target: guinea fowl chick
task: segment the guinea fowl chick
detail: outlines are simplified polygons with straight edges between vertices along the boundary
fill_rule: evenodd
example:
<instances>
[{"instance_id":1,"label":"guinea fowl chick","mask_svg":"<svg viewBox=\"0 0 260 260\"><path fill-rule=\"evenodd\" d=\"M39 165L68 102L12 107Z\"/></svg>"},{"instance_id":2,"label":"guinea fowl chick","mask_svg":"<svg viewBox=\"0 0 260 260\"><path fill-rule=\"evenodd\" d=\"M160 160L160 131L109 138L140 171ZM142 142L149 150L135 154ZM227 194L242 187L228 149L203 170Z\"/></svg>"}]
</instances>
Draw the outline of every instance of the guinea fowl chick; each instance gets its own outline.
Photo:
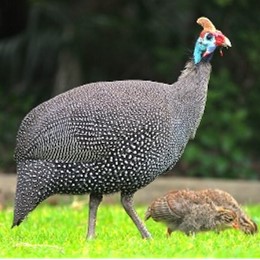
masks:
<instances>
[{"instance_id":1,"label":"guinea fowl chick","mask_svg":"<svg viewBox=\"0 0 260 260\"><path fill-rule=\"evenodd\" d=\"M194 234L203 231L207 231L214 230L218 232L227 228L238 228L238 222L236 213L233 210L216 206L207 196L200 196L197 192L186 190L181 190L168 193L162 197L155 200L148 209L145 215L145 220L148 220L151 216L154 221L165 223L168 228L166 233L169 235L174 231L178 230L183 232L188 235Z\"/></svg>"},{"instance_id":2,"label":"guinea fowl chick","mask_svg":"<svg viewBox=\"0 0 260 260\"><path fill-rule=\"evenodd\" d=\"M246 234L254 234L258 232L258 228L256 223L251 219L249 218L235 199L228 193L222 190L218 189L207 189L198 191L201 194L209 197L213 202L216 206L222 206L231 210L235 211L238 217L239 229L243 231Z\"/></svg>"}]
</instances>

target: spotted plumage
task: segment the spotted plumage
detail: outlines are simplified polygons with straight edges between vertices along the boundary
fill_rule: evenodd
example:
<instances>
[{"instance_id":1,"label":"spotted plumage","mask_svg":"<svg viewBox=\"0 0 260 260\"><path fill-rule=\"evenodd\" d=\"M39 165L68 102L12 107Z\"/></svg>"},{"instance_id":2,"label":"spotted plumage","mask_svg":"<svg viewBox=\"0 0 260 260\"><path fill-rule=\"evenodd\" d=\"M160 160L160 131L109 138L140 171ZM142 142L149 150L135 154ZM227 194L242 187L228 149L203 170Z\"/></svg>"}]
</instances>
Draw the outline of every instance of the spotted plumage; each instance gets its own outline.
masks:
<instances>
[{"instance_id":1,"label":"spotted plumage","mask_svg":"<svg viewBox=\"0 0 260 260\"><path fill-rule=\"evenodd\" d=\"M195 64L193 60L189 61L177 82L173 84L167 84L149 81L133 80L92 83L78 87L57 96L41 104L28 113L22 122L18 132L15 156L17 167L18 179L16 193L13 226L20 224L23 220L41 201L54 194L90 194L88 233L86 237L91 238L95 236L95 226L97 210L103 195L121 191L121 202L124 208L135 224L143 238L150 238L150 234L134 210L132 199L135 192L150 183L158 176L174 166L182 154L189 139L194 137L204 111L211 68L209 61L213 53L204 56L200 55L201 63ZM212 41L201 39L200 46L215 45L214 31ZM222 46L226 45L227 39L223 34ZM197 63L199 55L195 55Z\"/></svg>"}]
</instances>

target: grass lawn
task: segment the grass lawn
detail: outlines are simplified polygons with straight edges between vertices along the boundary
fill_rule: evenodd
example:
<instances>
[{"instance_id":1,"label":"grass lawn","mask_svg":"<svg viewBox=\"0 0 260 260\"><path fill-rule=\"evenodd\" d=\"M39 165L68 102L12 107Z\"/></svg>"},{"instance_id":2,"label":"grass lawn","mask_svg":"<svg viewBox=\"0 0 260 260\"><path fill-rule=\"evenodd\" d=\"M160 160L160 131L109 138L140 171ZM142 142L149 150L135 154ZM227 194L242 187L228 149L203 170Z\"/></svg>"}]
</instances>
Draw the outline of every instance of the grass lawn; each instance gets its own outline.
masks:
<instances>
[{"instance_id":1,"label":"grass lawn","mask_svg":"<svg viewBox=\"0 0 260 260\"><path fill-rule=\"evenodd\" d=\"M85 241L87 214L87 205L81 202L77 204L53 206L43 203L35 210L30 214L28 219L18 228L10 229L13 213L11 208L0 211L0 258L16 257L23 258L45 258L72 258L76 257L83 258L194 258L260 258L260 234L252 236L245 235L237 230L227 230L219 234L212 232L199 233L194 237L189 237L179 232L172 233L171 238L166 238L165 234L166 230L163 224L157 223L152 220L148 220L146 224L153 236L153 240L143 240L135 227L120 205L101 205L98 212L97 229L97 239L89 241ZM246 207L247 213L260 225L260 205ZM137 210L140 216L144 216L146 207L138 205Z\"/></svg>"}]
</instances>

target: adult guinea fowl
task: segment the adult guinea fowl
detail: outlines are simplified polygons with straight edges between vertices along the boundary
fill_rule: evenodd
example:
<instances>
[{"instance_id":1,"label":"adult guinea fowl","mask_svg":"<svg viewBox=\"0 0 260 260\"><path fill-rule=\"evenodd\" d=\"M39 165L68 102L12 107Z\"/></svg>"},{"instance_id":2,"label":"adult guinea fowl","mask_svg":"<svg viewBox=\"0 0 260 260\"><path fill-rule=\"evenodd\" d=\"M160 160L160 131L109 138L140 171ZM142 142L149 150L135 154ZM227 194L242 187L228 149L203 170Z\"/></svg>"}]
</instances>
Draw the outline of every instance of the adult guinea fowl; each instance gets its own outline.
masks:
<instances>
[{"instance_id":1,"label":"adult guinea fowl","mask_svg":"<svg viewBox=\"0 0 260 260\"><path fill-rule=\"evenodd\" d=\"M204 28L195 44L193 59L188 62L178 81L171 85L148 81L134 80L92 83L78 87L57 96L41 104L28 113L21 123L17 136L17 143L15 153L18 177L16 190L13 226L19 225L28 214L42 201L53 194L90 194L88 228L87 237L92 239L95 235L95 231L97 210L103 195L121 191L121 202L125 210L135 224L143 238L151 238L150 234L136 212L133 207L133 196L136 191L152 182L156 177L174 166L179 159L189 139L194 136L204 111L211 69L210 60L216 47L230 47L231 43L207 18L203 17L196 20Z\"/></svg>"},{"instance_id":2,"label":"adult guinea fowl","mask_svg":"<svg viewBox=\"0 0 260 260\"><path fill-rule=\"evenodd\" d=\"M150 217L157 222L163 222L168 226L167 233L169 235L176 230L180 230L188 235L203 231L208 231L212 230L219 231L232 227L237 229L239 227L237 215L234 210L228 208L221 205L219 206L215 205L213 201L207 196L196 191L186 190L180 190L169 192L163 196L153 201L151 205L148 208L145 215L145 220L148 220Z\"/></svg>"}]
</instances>

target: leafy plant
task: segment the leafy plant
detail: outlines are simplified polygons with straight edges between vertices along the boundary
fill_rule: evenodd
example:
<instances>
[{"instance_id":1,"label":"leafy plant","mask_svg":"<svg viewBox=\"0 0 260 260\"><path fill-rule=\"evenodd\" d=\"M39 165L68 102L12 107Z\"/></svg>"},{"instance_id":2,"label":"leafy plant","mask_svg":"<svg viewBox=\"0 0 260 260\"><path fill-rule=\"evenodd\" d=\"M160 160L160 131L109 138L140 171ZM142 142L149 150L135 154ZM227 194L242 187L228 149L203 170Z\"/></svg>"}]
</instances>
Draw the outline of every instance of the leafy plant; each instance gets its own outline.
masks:
<instances>
[{"instance_id":1,"label":"leafy plant","mask_svg":"<svg viewBox=\"0 0 260 260\"><path fill-rule=\"evenodd\" d=\"M195 140L189 143L184 153L183 162L186 166L189 175L196 176L212 177L243 178L256 178L257 174L251 168L251 164L250 157L245 149L246 145L253 133L247 123L248 112L243 103L239 100L240 96L238 91L239 87L233 83L230 77L230 73L225 69L221 69L217 74L213 73L210 83L208 97L205 114L199 127L197 133Z\"/></svg>"}]
</instances>

